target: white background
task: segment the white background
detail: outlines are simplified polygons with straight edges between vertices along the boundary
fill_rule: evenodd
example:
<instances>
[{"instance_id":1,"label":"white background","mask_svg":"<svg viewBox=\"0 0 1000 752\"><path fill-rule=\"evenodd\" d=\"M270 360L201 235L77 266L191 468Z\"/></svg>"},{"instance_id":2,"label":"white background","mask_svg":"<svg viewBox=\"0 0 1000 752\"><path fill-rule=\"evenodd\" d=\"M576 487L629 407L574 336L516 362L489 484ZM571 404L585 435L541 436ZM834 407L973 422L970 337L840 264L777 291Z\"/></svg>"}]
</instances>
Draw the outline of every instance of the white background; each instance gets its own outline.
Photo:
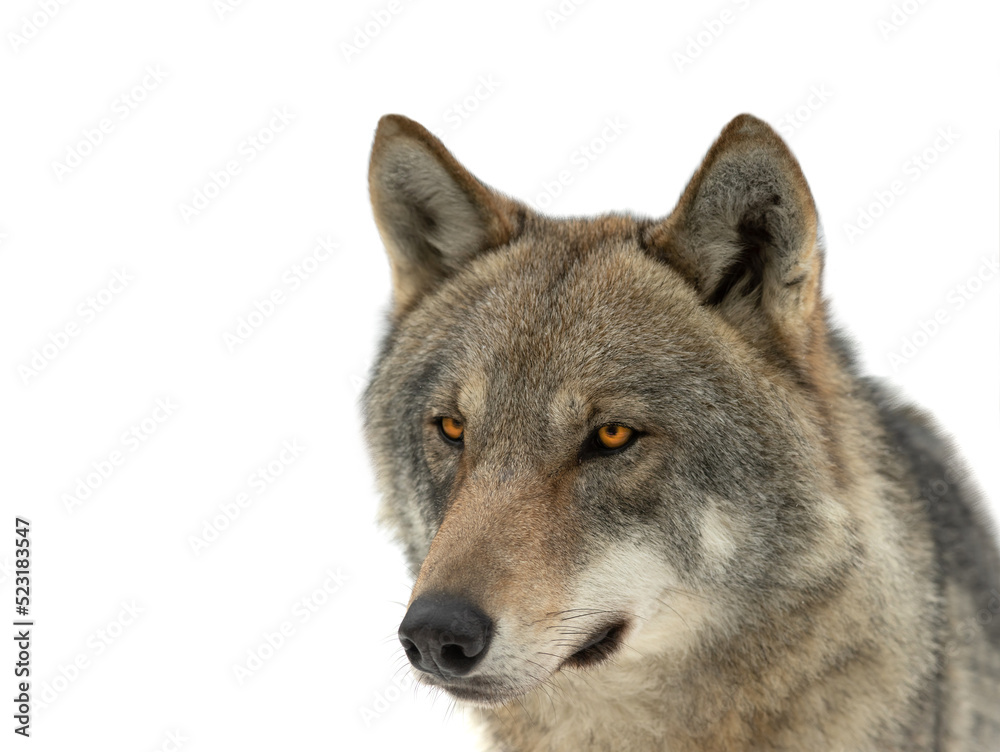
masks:
<instances>
[{"instance_id":1,"label":"white background","mask_svg":"<svg viewBox=\"0 0 1000 752\"><path fill-rule=\"evenodd\" d=\"M361 3L248 1L223 14L213 1L48 3L11 0L0 10L0 166L0 411L3 472L0 607L5 635L13 618L13 517L32 519L33 691L52 701L34 712L31 740L11 744L13 703L3 702L3 748L132 750L181 749L470 749L472 737L447 699L392 684L406 673L394 635L410 585L401 557L373 524L376 501L356 404L389 301L388 269L367 201L366 168L374 126L384 112L402 112L441 132L448 147L484 181L560 215L625 209L656 216L667 213L712 140L731 117L748 110L780 128L805 168L829 241L826 286L837 319L855 335L867 370L890 377L953 433L995 510L999 496L997 277L970 283L998 250L996 4L910 1L895 12L890 1L816 4L777 0L690 5L591 0L557 20L558 2L482 4L435 0ZM223 338L277 287L286 301L232 353ZM261 494L250 478L292 439L305 448ZM191 542L242 493L252 502L199 554ZM66 496L116 450L122 461L82 503L67 509ZM196 217L181 212L231 159L240 169ZM844 230L896 180L904 189L859 237ZM316 247L318 237L339 247L296 288L284 280ZM36 375L24 375L34 356L73 323L80 328ZM79 314L122 268L133 279L99 312ZM626 126L592 161L575 151L599 136L608 117ZM344 581L305 621L301 604L328 580L327 569ZM269 125L275 108L292 120L259 151L245 141ZM9 635L1 652L4 699L12 697L14 653ZM234 673L251 650L270 657L241 684ZM919 326L940 308L949 319L926 341ZM923 344L901 365L888 357L914 336ZM260 650L285 621L294 629L276 651ZM554 199L546 187L563 170L573 179ZM92 149L85 139L106 117L111 128ZM958 284L979 290L957 310ZM157 398L178 405L169 416L155 408ZM929 149L925 172L911 160Z\"/></svg>"}]
</instances>

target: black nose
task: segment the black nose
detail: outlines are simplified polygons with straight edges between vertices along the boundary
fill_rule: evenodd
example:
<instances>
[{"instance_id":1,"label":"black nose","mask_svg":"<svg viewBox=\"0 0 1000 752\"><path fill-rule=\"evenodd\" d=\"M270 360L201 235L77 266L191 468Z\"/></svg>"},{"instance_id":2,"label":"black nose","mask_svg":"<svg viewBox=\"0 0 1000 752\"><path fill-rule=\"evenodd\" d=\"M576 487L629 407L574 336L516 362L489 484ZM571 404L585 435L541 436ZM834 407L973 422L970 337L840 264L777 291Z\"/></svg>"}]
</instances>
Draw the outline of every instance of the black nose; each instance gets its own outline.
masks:
<instances>
[{"instance_id":1,"label":"black nose","mask_svg":"<svg viewBox=\"0 0 1000 752\"><path fill-rule=\"evenodd\" d=\"M492 634L492 622L483 612L464 599L448 595L434 594L419 597L411 604L399 628L399 638L412 665L420 670L445 678L466 675L485 654Z\"/></svg>"}]
</instances>

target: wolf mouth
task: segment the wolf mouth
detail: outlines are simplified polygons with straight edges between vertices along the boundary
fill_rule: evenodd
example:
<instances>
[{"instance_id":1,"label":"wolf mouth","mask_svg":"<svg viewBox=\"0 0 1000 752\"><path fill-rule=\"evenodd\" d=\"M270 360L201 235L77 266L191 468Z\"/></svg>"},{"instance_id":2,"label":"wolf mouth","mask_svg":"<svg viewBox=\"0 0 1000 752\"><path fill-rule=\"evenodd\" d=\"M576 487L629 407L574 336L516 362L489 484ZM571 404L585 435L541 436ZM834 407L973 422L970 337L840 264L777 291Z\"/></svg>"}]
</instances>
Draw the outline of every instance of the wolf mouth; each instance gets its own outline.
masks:
<instances>
[{"instance_id":1,"label":"wolf mouth","mask_svg":"<svg viewBox=\"0 0 1000 752\"><path fill-rule=\"evenodd\" d=\"M525 693L529 689L483 677L465 677L450 681L443 681L424 674L423 682L445 690L459 700L486 707L501 704ZM608 659L618 651L622 645L628 626L626 621L618 621L606 625L593 632L555 671L565 668L585 668L594 666Z\"/></svg>"},{"instance_id":2,"label":"wolf mouth","mask_svg":"<svg viewBox=\"0 0 1000 752\"><path fill-rule=\"evenodd\" d=\"M495 706L518 696L524 692L505 682L482 678L462 678L450 681L435 680L431 677L425 676L423 680L428 684L443 689L459 700L484 707Z\"/></svg>"},{"instance_id":3,"label":"wolf mouth","mask_svg":"<svg viewBox=\"0 0 1000 752\"><path fill-rule=\"evenodd\" d=\"M609 658L620 648L625 630L627 625L622 620L606 626L596 632L563 663L563 667L582 668L593 666Z\"/></svg>"}]
</instances>

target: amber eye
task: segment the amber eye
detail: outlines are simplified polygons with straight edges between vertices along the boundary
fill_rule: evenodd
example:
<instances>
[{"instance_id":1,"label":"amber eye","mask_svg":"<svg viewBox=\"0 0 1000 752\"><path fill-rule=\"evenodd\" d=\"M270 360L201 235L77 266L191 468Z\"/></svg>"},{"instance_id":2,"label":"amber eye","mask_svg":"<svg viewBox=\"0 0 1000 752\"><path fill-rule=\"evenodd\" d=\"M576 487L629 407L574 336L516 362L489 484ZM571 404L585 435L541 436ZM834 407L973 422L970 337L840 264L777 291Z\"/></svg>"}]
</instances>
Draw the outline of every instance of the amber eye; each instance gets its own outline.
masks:
<instances>
[{"instance_id":1,"label":"amber eye","mask_svg":"<svg viewBox=\"0 0 1000 752\"><path fill-rule=\"evenodd\" d=\"M602 448L611 450L623 448L632 438L634 434L633 429L621 425L613 424L606 424L599 428L596 435L598 443Z\"/></svg>"},{"instance_id":2,"label":"amber eye","mask_svg":"<svg viewBox=\"0 0 1000 752\"><path fill-rule=\"evenodd\" d=\"M464 425L460 420L449 417L442 417L439 422L441 432L447 439L453 442L462 442L464 433Z\"/></svg>"}]
</instances>

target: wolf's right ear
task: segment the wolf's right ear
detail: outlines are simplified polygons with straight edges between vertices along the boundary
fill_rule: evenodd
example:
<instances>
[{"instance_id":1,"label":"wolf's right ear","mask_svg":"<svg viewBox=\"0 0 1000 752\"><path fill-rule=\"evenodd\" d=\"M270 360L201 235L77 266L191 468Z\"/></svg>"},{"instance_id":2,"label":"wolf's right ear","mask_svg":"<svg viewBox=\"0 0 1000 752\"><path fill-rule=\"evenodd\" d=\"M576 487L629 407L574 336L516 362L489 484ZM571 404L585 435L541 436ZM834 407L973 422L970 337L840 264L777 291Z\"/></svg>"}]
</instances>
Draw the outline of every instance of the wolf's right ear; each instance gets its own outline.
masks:
<instances>
[{"instance_id":1,"label":"wolf's right ear","mask_svg":"<svg viewBox=\"0 0 1000 752\"><path fill-rule=\"evenodd\" d=\"M522 207L483 185L456 160L437 138L418 123L399 115L385 115L379 122L372 150L369 172L369 190L376 223L390 259L394 290L394 311L398 314L408 310L425 294L477 254L510 242L516 234Z\"/></svg>"}]
</instances>

